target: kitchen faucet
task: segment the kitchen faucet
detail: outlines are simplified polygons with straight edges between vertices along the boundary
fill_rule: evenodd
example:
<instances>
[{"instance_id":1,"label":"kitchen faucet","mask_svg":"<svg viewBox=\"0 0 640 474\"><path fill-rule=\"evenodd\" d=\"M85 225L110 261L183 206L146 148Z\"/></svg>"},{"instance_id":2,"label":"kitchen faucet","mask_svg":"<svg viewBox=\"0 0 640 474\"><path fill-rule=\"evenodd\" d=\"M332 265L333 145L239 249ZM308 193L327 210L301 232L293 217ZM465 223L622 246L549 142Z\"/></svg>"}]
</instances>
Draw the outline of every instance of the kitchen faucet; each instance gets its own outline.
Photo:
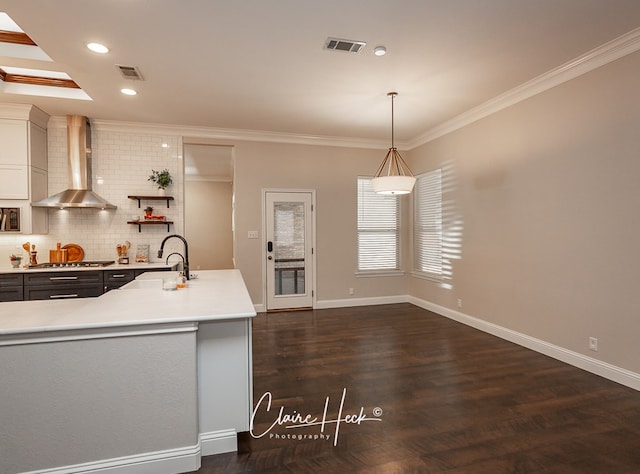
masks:
<instances>
[{"instance_id":1,"label":"kitchen faucet","mask_svg":"<svg viewBox=\"0 0 640 474\"><path fill-rule=\"evenodd\" d=\"M184 246L185 254L183 258L183 269L187 280L191 279L190 278L189 264L188 249L188 244L185 238L180 235L176 234L172 234L164 238L159 249L157 254L158 258L162 258L164 246L166 241L172 238L178 238L183 242Z\"/></svg>"},{"instance_id":2,"label":"kitchen faucet","mask_svg":"<svg viewBox=\"0 0 640 474\"><path fill-rule=\"evenodd\" d=\"M177 255L182 259L183 271L184 271L185 258L184 257L180 252L171 252L165 259L165 263L168 264L169 258L173 255Z\"/></svg>"}]
</instances>

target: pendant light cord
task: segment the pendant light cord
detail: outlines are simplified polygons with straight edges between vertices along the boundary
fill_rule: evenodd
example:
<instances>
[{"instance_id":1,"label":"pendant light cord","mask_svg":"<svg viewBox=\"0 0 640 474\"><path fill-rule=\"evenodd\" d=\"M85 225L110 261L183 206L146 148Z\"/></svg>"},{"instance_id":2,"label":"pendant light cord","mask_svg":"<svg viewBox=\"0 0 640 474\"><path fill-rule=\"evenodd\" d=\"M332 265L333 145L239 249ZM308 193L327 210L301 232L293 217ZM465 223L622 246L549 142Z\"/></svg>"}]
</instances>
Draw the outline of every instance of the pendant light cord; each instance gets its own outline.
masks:
<instances>
[{"instance_id":1,"label":"pendant light cord","mask_svg":"<svg viewBox=\"0 0 640 474\"><path fill-rule=\"evenodd\" d=\"M395 149L394 132L395 127L394 124L394 99L397 94L397 92L389 92L388 95L391 96L392 103L391 106L391 139L392 149Z\"/></svg>"},{"instance_id":2,"label":"pendant light cord","mask_svg":"<svg viewBox=\"0 0 640 474\"><path fill-rule=\"evenodd\" d=\"M386 180L392 177L395 181L398 178L411 178L414 180L409 183L404 183L400 185L394 183L394 186L400 186L397 190L391 189L387 189L383 191L376 190L374 184L374 191L386 194L403 194L411 191L415 182L415 178L413 174L398 151L395 146L395 127L394 100L398 92L388 92L386 96L390 96L392 100L391 109L391 145L384 159L374 176L374 180Z\"/></svg>"}]
</instances>

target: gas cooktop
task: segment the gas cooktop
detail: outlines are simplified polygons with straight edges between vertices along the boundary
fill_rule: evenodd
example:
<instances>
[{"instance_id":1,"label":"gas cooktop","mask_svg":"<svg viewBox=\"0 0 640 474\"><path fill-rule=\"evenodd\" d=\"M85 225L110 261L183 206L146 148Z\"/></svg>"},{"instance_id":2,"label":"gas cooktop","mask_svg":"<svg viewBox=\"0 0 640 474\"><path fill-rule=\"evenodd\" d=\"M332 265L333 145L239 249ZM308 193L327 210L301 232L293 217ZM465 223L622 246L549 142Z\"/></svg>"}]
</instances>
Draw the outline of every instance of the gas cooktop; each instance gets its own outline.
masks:
<instances>
[{"instance_id":1,"label":"gas cooktop","mask_svg":"<svg viewBox=\"0 0 640 474\"><path fill-rule=\"evenodd\" d=\"M105 267L116 262L114 261L81 261L77 262L53 263L42 263L34 265L29 265L29 269L48 268L73 268L96 267Z\"/></svg>"}]
</instances>

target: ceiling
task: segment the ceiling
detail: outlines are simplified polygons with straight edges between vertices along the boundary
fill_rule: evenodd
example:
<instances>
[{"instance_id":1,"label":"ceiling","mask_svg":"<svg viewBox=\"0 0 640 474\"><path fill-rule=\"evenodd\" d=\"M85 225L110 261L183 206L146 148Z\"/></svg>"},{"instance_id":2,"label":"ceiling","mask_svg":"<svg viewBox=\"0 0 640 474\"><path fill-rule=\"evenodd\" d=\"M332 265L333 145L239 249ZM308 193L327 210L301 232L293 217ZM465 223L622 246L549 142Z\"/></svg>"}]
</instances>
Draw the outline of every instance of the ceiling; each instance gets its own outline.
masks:
<instances>
[{"instance_id":1,"label":"ceiling","mask_svg":"<svg viewBox=\"0 0 640 474\"><path fill-rule=\"evenodd\" d=\"M231 182L233 178L233 156L232 147L228 146L202 145L200 144L184 144L184 151L185 173L187 180Z\"/></svg>"},{"instance_id":2,"label":"ceiling","mask_svg":"<svg viewBox=\"0 0 640 474\"><path fill-rule=\"evenodd\" d=\"M0 57L0 65L64 71L91 97L91 101L0 93L0 102L31 103L52 115L81 114L96 119L291 134L309 137L337 137L367 140L390 139L390 102L387 91L398 91L395 107L396 141L407 142L446 121L640 26L640 0L277 0L0 0L0 6L54 61ZM324 45L328 36L367 42L360 54L325 50ZM124 80L115 64L138 67L145 81ZM110 47L108 55L95 55L84 46L94 40ZM375 57L372 49L381 44L387 48L386 56ZM120 93L122 87L136 88L138 95L131 98Z\"/></svg>"}]
</instances>

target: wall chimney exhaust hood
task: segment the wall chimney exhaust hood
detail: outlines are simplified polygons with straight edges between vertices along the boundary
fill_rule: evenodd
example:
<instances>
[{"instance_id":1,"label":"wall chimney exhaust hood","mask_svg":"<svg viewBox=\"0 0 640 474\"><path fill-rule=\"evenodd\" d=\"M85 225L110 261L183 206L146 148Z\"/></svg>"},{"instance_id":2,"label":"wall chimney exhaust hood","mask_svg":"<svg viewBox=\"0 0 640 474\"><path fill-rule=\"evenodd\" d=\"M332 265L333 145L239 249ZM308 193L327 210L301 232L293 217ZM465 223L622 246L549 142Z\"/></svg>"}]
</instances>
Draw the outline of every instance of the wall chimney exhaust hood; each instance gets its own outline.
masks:
<instances>
[{"instance_id":1,"label":"wall chimney exhaust hood","mask_svg":"<svg viewBox=\"0 0 640 474\"><path fill-rule=\"evenodd\" d=\"M67 133L69 182L70 188L38 202L32 203L32 207L69 208L83 208L116 209L117 207L92 191L91 146L91 131L89 119L83 116L73 115L67 115Z\"/></svg>"}]
</instances>

